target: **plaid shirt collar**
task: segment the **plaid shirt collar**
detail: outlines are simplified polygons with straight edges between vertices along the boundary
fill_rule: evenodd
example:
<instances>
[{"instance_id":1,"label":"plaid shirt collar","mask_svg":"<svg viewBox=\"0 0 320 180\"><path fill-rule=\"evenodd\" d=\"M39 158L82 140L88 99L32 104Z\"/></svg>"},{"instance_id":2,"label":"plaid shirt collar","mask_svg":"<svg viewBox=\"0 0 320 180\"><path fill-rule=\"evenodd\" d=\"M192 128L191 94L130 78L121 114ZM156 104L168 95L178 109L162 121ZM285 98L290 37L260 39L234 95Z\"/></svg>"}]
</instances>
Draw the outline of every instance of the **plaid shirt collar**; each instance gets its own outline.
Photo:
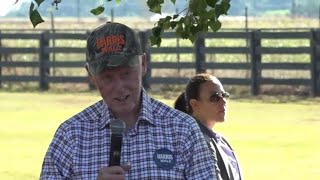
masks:
<instances>
[{"instance_id":1,"label":"plaid shirt collar","mask_svg":"<svg viewBox=\"0 0 320 180\"><path fill-rule=\"evenodd\" d=\"M142 98L140 110L137 124L144 121L145 122L147 122L152 125L156 125L156 121L154 121L155 118L153 117L152 112L153 111L152 100L150 96L148 96L148 95L144 88L142 88ZM109 125L110 121L115 118L111 110L106 103L102 100L99 107L99 112L101 112L101 114L99 122L99 129L102 129Z\"/></svg>"}]
</instances>

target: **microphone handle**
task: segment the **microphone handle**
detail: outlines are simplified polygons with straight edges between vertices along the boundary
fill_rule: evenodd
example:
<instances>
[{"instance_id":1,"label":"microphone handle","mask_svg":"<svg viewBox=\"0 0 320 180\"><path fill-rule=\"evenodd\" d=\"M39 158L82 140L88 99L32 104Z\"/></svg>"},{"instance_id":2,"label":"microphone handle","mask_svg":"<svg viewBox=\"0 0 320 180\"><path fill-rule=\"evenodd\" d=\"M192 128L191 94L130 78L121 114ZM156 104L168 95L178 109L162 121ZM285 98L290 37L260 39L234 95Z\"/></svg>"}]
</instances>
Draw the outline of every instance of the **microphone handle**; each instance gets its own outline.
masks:
<instances>
[{"instance_id":1,"label":"microphone handle","mask_svg":"<svg viewBox=\"0 0 320 180\"><path fill-rule=\"evenodd\" d=\"M120 166L121 147L122 145L122 134L112 134L111 139L111 144L109 160L109 166Z\"/></svg>"}]
</instances>

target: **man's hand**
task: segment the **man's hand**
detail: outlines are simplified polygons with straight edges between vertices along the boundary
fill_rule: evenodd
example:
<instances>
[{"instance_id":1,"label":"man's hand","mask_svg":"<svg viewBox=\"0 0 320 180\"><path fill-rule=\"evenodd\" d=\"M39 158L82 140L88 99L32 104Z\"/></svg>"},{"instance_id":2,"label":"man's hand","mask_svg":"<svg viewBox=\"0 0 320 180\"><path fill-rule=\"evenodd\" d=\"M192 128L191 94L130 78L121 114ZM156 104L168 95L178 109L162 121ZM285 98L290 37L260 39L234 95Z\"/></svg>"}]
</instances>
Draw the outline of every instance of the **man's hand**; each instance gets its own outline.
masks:
<instances>
[{"instance_id":1,"label":"man's hand","mask_svg":"<svg viewBox=\"0 0 320 180\"><path fill-rule=\"evenodd\" d=\"M98 175L97 180L125 180L125 173L131 169L131 166L129 165L124 165L122 166L116 166L104 167L100 169Z\"/></svg>"}]
</instances>

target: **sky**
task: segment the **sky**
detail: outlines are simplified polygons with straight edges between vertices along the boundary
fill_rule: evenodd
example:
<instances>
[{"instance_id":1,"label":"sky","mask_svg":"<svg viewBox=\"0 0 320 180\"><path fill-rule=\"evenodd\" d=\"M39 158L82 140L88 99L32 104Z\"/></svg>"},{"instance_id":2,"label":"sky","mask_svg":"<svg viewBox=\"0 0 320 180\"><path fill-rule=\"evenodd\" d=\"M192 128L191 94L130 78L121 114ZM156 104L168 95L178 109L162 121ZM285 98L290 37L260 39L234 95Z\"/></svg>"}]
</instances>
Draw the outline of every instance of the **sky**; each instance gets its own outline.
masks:
<instances>
[{"instance_id":1,"label":"sky","mask_svg":"<svg viewBox=\"0 0 320 180\"><path fill-rule=\"evenodd\" d=\"M30 1L31 3L31 0L19 0L18 1L15 5L15 3L17 0L0 0L0 16L4 16L8 13L13 10L15 10L19 9L21 5L23 2L27 2Z\"/></svg>"}]
</instances>

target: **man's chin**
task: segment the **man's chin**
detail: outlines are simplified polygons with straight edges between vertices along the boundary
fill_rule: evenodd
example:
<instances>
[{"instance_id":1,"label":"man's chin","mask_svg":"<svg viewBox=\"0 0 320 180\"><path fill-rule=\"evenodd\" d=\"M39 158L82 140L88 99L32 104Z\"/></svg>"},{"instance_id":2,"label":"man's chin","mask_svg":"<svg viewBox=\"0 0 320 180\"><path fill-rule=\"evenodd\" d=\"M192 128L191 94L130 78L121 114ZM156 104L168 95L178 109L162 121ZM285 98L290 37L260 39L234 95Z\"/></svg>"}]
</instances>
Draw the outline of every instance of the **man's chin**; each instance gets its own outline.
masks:
<instances>
[{"instance_id":1,"label":"man's chin","mask_svg":"<svg viewBox=\"0 0 320 180\"><path fill-rule=\"evenodd\" d=\"M126 107L129 105L120 105L119 107L119 104L116 108L112 108L114 109L112 110L114 114L115 113L117 115L122 115L120 116L126 115L126 116L133 112L133 108L129 107L131 108Z\"/></svg>"}]
</instances>

